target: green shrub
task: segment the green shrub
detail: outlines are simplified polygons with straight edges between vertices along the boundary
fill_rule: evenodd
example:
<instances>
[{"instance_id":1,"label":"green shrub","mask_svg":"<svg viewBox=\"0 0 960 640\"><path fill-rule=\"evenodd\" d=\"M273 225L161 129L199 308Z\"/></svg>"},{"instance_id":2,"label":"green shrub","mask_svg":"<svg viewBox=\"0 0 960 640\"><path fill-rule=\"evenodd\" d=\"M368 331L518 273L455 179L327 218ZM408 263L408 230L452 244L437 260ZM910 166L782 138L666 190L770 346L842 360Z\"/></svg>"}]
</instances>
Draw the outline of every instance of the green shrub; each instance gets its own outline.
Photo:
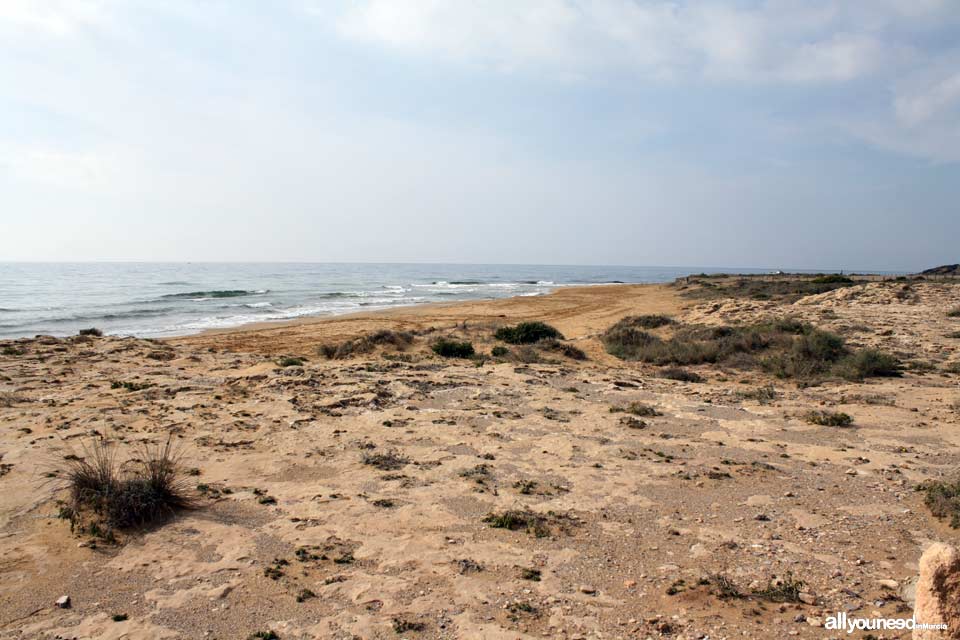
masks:
<instances>
[{"instance_id":1,"label":"green shrub","mask_svg":"<svg viewBox=\"0 0 960 640\"><path fill-rule=\"evenodd\" d=\"M522 322L514 326L506 326L498 328L495 334L496 339L513 344L532 344L547 339L563 339L562 334L553 327L545 323L538 321L531 321L529 322Z\"/></svg>"},{"instance_id":2,"label":"green shrub","mask_svg":"<svg viewBox=\"0 0 960 640\"><path fill-rule=\"evenodd\" d=\"M946 314L947 317L954 318L960 317L960 307L958 307L948 311Z\"/></svg>"},{"instance_id":3,"label":"green shrub","mask_svg":"<svg viewBox=\"0 0 960 640\"><path fill-rule=\"evenodd\" d=\"M97 328L88 328L79 330L78 335L83 336L97 337L101 337L103 334L101 330Z\"/></svg>"},{"instance_id":4,"label":"green shrub","mask_svg":"<svg viewBox=\"0 0 960 640\"><path fill-rule=\"evenodd\" d=\"M851 278L838 274L830 274L818 276L812 279L811 282L817 284L852 284L855 282Z\"/></svg>"},{"instance_id":5,"label":"green shrub","mask_svg":"<svg viewBox=\"0 0 960 640\"><path fill-rule=\"evenodd\" d=\"M924 503L935 517L939 519L948 519L951 528L960 528L960 480L955 482L933 481L926 481L916 488L925 493Z\"/></svg>"},{"instance_id":6,"label":"green shrub","mask_svg":"<svg viewBox=\"0 0 960 640\"><path fill-rule=\"evenodd\" d=\"M277 362L280 367L296 367L303 366L305 362L304 358L286 356L282 358Z\"/></svg>"},{"instance_id":7,"label":"green shrub","mask_svg":"<svg viewBox=\"0 0 960 640\"><path fill-rule=\"evenodd\" d=\"M677 367L670 367L661 370L658 375L662 378L675 380L677 381L695 383L700 383L704 381L703 377L694 372L689 371L685 369Z\"/></svg>"},{"instance_id":8,"label":"green shrub","mask_svg":"<svg viewBox=\"0 0 960 640\"><path fill-rule=\"evenodd\" d=\"M347 340L338 344L323 344L318 349L318 353L329 359L343 359L358 354L370 353L378 346L392 346L398 349L402 349L410 345L414 339L413 333L383 329L365 335L355 339Z\"/></svg>"},{"instance_id":9,"label":"green shrub","mask_svg":"<svg viewBox=\"0 0 960 640\"><path fill-rule=\"evenodd\" d=\"M835 368L835 373L845 379L857 381L869 377L893 377L901 375L901 363L896 357L875 349L862 349L842 359Z\"/></svg>"},{"instance_id":10,"label":"green shrub","mask_svg":"<svg viewBox=\"0 0 960 640\"><path fill-rule=\"evenodd\" d=\"M841 412L812 411L805 416L806 422L823 426L831 426L844 427L853 424L853 418L848 414Z\"/></svg>"},{"instance_id":11,"label":"green shrub","mask_svg":"<svg viewBox=\"0 0 960 640\"><path fill-rule=\"evenodd\" d=\"M431 345L431 349L438 355L442 357L453 358L469 358L475 355L475 351L471 342L465 341L462 342L445 338L440 338Z\"/></svg>"},{"instance_id":12,"label":"green shrub","mask_svg":"<svg viewBox=\"0 0 960 640\"><path fill-rule=\"evenodd\" d=\"M501 345L496 345L491 350L491 356L500 358L508 356L510 352L509 349Z\"/></svg>"},{"instance_id":13,"label":"green shrub","mask_svg":"<svg viewBox=\"0 0 960 640\"><path fill-rule=\"evenodd\" d=\"M547 339L538 344L538 347L560 353L569 358L582 361L587 359L586 353L580 349L570 344L553 339Z\"/></svg>"},{"instance_id":14,"label":"green shrub","mask_svg":"<svg viewBox=\"0 0 960 640\"><path fill-rule=\"evenodd\" d=\"M616 413L623 412L642 417L655 417L661 415L654 407L640 402L633 402L625 406L615 406L608 409L612 413Z\"/></svg>"}]
</instances>

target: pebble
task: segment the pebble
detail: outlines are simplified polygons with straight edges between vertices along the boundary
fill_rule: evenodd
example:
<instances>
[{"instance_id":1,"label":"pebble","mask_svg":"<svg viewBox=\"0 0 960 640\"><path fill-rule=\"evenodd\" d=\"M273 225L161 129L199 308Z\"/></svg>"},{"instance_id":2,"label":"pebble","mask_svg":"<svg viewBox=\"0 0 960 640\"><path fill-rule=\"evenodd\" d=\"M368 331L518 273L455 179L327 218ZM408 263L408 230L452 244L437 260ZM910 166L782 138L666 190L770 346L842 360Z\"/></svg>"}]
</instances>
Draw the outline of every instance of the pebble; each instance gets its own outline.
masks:
<instances>
[{"instance_id":1,"label":"pebble","mask_svg":"<svg viewBox=\"0 0 960 640\"><path fill-rule=\"evenodd\" d=\"M63 609L70 608L71 604L71 599L69 595L63 595L55 601L56 606Z\"/></svg>"},{"instance_id":2,"label":"pebble","mask_svg":"<svg viewBox=\"0 0 960 640\"><path fill-rule=\"evenodd\" d=\"M593 586L587 585L580 585L579 590L580 592L588 595L592 595L596 594L596 590Z\"/></svg>"},{"instance_id":3,"label":"pebble","mask_svg":"<svg viewBox=\"0 0 960 640\"><path fill-rule=\"evenodd\" d=\"M806 592L802 592L798 594L799 600L805 604L812 605L816 604L816 598L813 594Z\"/></svg>"},{"instance_id":4,"label":"pebble","mask_svg":"<svg viewBox=\"0 0 960 640\"><path fill-rule=\"evenodd\" d=\"M899 589L899 584L897 581L889 579L882 579L877 581L877 583L880 587L891 590L895 590Z\"/></svg>"}]
</instances>

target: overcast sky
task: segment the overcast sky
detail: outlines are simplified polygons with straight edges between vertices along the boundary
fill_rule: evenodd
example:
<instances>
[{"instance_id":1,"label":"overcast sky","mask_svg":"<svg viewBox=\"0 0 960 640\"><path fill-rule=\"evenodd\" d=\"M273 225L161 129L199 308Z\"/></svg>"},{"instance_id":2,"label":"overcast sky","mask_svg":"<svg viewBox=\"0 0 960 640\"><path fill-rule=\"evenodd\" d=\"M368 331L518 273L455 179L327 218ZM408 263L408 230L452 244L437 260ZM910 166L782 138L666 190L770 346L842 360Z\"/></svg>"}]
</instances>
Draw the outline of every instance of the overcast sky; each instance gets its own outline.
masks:
<instances>
[{"instance_id":1,"label":"overcast sky","mask_svg":"<svg viewBox=\"0 0 960 640\"><path fill-rule=\"evenodd\" d=\"M706 0L694 2L647 0L377 0L349 2L318 0L1 0L0 5L0 260L243 260L607 264L912 270L960 260L960 4L957 0Z\"/></svg>"}]
</instances>

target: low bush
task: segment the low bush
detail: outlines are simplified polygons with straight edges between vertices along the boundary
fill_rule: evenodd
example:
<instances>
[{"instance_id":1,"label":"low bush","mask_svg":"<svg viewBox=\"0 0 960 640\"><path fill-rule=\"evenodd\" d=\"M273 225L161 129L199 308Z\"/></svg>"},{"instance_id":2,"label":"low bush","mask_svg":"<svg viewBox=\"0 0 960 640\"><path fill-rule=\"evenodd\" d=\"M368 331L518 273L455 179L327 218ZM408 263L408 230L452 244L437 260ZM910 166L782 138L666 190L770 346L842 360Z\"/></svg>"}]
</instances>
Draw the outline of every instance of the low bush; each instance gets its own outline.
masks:
<instances>
[{"instance_id":1,"label":"low bush","mask_svg":"<svg viewBox=\"0 0 960 640\"><path fill-rule=\"evenodd\" d=\"M612 413L616 413L623 412L642 417L655 417L661 415L654 407L640 402L633 402L625 406L615 406L608 409Z\"/></svg>"},{"instance_id":2,"label":"low bush","mask_svg":"<svg viewBox=\"0 0 960 640\"><path fill-rule=\"evenodd\" d=\"M960 307L958 307L948 311L945 316L952 318L956 318L960 317Z\"/></svg>"},{"instance_id":3,"label":"low bush","mask_svg":"<svg viewBox=\"0 0 960 640\"><path fill-rule=\"evenodd\" d=\"M501 345L496 345L491 350L491 356L500 358L508 356L510 352L509 349Z\"/></svg>"},{"instance_id":4,"label":"low bush","mask_svg":"<svg viewBox=\"0 0 960 640\"><path fill-rule=\"evenodd\" d=\"M430 346L434 353L442 357L451 358L469 358L475 355L475 350L471 342L467 341L458 341L445 338L440 338Z\"/></svg>"},{"instance_id":5,"label":"low bush","mask_svg":"<svg viewBox=\"0 0 960 640\"><path fill-rule=\"evenodd\" d=\"M562 340L563 336L557 329L545 323L538 321L530 321L528 322L522 322L514 326L504 326L499 328L495 333L495 338L511 344L531 344L547 339Z\"/></svg>"},{"instance_id":6,"label":"low bush","mask_svg":"<svg viewBox=\"0 0 960 640\"><path fill-rule=\"evenodd\" d=\"M96 525L104 525L109 529L121 529L153 523L171 515L177 511L192 508L195 504L189 489L190 484L180 465L180 457L170 438L163 446L143 444L135 457L122 463L118 461L116 449L104 439L98 439L85 449L85 457L68 456L66 468L60 476L65 477L70 496L69 513L72 526L82 524L88 514L92 514Z\"/></svg>"},{"instance_id":7,"label":"low bush","mask_svg":"<svg viewBox=\"0 0 960 640\"><path fill-rule=\"evenodd\" d=\"M554 339L547 339L536 345L541 348L559 353L569 358L582 361L587 359L586 353L580 349L570 344Z\"/></svg>"},{"instance_id":8,"label":"low bush","mask_svg":"<svg viewBox=\"0 0 960 640\"><path fill-rule=\"evenodd\" d=\"M679 327L670 338L661 338L623 321L616 323L600 337L608 353L626 360L636 360L659 365L674 365L721 364L738 368L763 368L780 377L806 380L831 375L856 380L876 376L899 375L900 362L892 356L873 349L849 350L842 337L791 318L781 318L746 325L718 326L687 325Z\"/></svg>"},{"instance_id":9,"label":"low bush","mask_svg":"<svg viewBox=\"0 0 960 640\"><path fill-rule=\"evenodd\" d=\"M658 374L660 378L670 379L683 382L697 383L701 383L704 381L703 377L696 373L679 367L671 367L660 370Z\"/></svg>"},{"instance_id":10,"label":"low bush","mask_svg":"<svg viewBox=\"0 0 960 640\"><path fill-rule=\"evenodd\" d=\"M354 355L370 353L378 346L391 346L398 349L404 349L414 341L413 333L383 329L365 335L359 338L348 340L338 344L323 344L318 349L318 353L329 359L344 359Z\"/></svg>"},{"instance_id":11,"label":"low bush","mask_svg":"<svg viewBox=\"0 0 960 640\"><path fill-rule=\"evenodd\" d=\"M960 528L960 479L954 482L934 481L926 481L916 488L925 493L924 502L934 516L942 520L946 519L952 528Z\"/></svg>"},{"instance_id":12,"label":"low bush","mask_svg":"<svg viewBox=\"0 0 960 640\"><path fill-rule=\"evenodd\" d=\"M281 367L297 367L305 365L305 359L297 357L292 357L288 356L280 359L277 364Z\"/></svg>"},{"instance_id":13,"label":"low bush","mask_svg":"<svg viewBox=\"0 0 960 640\"><path fill-rule=\"evenodd\" d=\"M101 329L95 328L88 328L79 330L78 335L83 336L98 337L102 337L103 333Z\"/></svg>"},{"instance_id":14,"label":"low bush","mask_svg":"<svg viewBox=\"0 0 960 640\"><path fill-rule=\"evenodd\" d=\"M812 411L805 416L805 420L809 423L824 426L829 426L844 427L853 424L853 418L848 414L840 412Z\"/></svg>"}]
</instances>

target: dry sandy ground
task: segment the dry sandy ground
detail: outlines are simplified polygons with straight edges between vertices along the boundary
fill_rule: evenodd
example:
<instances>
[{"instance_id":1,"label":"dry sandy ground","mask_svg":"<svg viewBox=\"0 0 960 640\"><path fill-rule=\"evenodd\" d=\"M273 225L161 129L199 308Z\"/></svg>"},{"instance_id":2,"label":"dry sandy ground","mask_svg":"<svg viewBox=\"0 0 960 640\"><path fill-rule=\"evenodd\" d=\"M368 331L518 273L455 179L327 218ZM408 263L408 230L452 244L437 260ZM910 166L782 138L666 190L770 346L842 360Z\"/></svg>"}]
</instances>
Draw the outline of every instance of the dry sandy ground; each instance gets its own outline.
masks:
<instances>
[{"instance_id":1,"label":"dry sandy ground","mask_svg":"<svg viewBox=\"0 0 960 640\"><path fill-rule=\"evenodd\" d=\"M769 301L692 302L669 286L614 286L564 290L550 296L442 306L160 341L111 338L32 339L0 344L23 352L0 357L0 638L243 638L268 629L281 638L702 638L841 637L820 627L827 615L906 617L917 559L930 541L958 542L960 534L930 516L914 486L925 479L951 477L960 462L960 378L942 367L960 357L959 320L946 319L945 310L960 305L960 287L917 284L909 301L895 296L895 285L878 283L803 299L787 308ZM931 366L861 384L831 382L805 389L755 373L696 367L707 380L699 385L657 378L656 367L617 360L603 352L596 335L626 314L666 312L686 321L721 323L789 313L841 333L853 344L873 344ZM140 440L162 441L172 432L201 491L200 507L152 529L123 534L118 545L91 542L57 517L55 479L45 477L94 433L111 437L123 452ZM542 363L465 361L435 358L427 346L432 335L462 335L489 352L493 324L536 318L552 323L590 357L581 363L550 352ZM384 327L425 332L403 355L379 352L330 362L315 354L318 345ZM746 593L788 574L805 582L805 603L777 604L758 597L724 599L706 577L724 574ZM489 512L527 508L545 516L550 536L492 528L482 520ZM848 429L810 425L799 416L820 407L846 411L856 420ZM641 426L609 408L637 400L659 411ZM379 470L363 457L391 451L401 456L395 468ZM742 393L773 383L780 397L764 405ZM307 356L304 367L278 367L279 355ZM150 383L145 390L112 389L111 381ZM53 606L60 595L71 596L72 609ZM298 602L304 588L316 596Z\"/></svg>"}]
</instances>

